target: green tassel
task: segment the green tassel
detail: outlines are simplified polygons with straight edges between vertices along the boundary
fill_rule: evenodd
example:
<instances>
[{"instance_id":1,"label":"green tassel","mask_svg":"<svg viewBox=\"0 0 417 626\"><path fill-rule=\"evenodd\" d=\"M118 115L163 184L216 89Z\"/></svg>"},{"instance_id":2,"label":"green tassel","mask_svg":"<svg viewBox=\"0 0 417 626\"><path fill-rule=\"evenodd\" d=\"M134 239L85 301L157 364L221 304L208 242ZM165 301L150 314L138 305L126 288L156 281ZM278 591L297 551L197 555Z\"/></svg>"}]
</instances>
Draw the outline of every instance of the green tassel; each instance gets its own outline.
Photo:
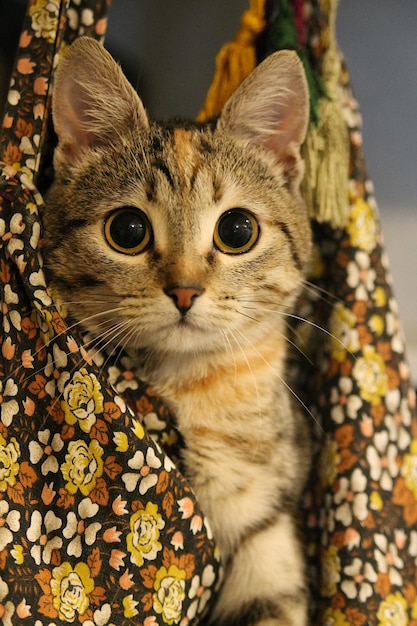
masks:
<instances>
[{"instance_id":1,"label":"green tassel","mask_svg":"<svg viewBox=\"0 0 417 626\"><path fill-rule=\"evenodd\" d=\"M341 63L338 51L330 47L324 57L323 70L325 79L330 91L330 98L323 98L319 101L317 126L310 124L309 130L301 151L305 166L305 173L301 189L311 215L319 222L329 222L335 227L342 227L346 225L350 210L348 193L350 148L347 125L343 117L340 103L336 93L341 69Z\"/></svg>"},{"instance_id":2,"label":"green tassel","mask_svg":"<svg viewBox=\"0 0 417 626\"><path fill-rule=\"evenodd\" d=\"M329 15L329 44L322 60L321 75L314 71L309 59L308 48L299 49L294 9L292 0L279 0L279 8L277 16L269 26L265 36L265 57L279 49L289 49L297 51L304 67L310 95L310 125L302 151L305 167L305 173L301 188L311 216L319 222L328 222L335 227L342 227L346 225L350 210L348 196L349 166L349 138L341 107L338 89L341 66L340 55L335 42L335 17L338 0L325 0L325 10Z\"/></svg>"},{"instance_id":3,"label":"green tassel","mask_svg":"<svg viewBox=\"0 0 417 626\"><path fill-rule=\"evenodd\" d=\"M297 52L303 65L305 72L309 90L310 100L310 121L317 126L318 122L318 108L320 98L328 97L322 80L313 70L309 61L307 51L298 46L298 37L293 6L291 0L280 0L278 15L270 25L266 35L266 46L265 57L278 50L289 49Z\"/></svg>"}]
</instances>

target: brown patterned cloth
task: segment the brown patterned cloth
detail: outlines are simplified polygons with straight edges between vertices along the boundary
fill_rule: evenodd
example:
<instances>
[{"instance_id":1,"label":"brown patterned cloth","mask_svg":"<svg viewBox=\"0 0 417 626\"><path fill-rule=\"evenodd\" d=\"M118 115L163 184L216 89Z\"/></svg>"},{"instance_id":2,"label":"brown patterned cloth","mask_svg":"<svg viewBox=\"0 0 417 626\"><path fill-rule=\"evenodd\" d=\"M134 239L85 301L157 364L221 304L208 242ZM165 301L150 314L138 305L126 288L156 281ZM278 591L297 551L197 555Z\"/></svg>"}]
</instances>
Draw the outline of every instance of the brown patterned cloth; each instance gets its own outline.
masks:
<instances>
[{"instance_id":1,"label":"brown patterned cloth","mask_svg":"<svg viewBox=\"0 0 417 626\"><path fill-rule=\"evenodd\" d=\"M48 89L56 52L81 33L103 37L108 2L85 0L30 0L19 48L0 144L5 165L0 182L0 207L2 332L0 343L0 620L4 625L27 624L41 626L73 623L118 625L195 623L209 606L219 577L217 554L205 519L183 478L153 440L168 448L182 444L163 404L132 375L127 359L116 365L93 362L75 328L67 328L51 301L43 276L39 251L40 227L36 209L43 202L32 180L39 170L40 155L47 152ZM417 429L414 392L411 387L402 334L370 182L362 156L360 119L344 64L340 72L340 105L348 128L350 148L349 218L343 229L315 222L315 255L310 279L299 305L298 344L307 358L295 365L300 393L316 422L316 462L304 508L312 597L312 625L417 625ZM283 0L271 4L275 19L284 6L293 8L301 45L318 75L328 44L330 2L325 0Z\"/></svg>"},{"instance_id":2,"label":"brown patterned cloth","mask_svg":"<svg viewBox=\"0 0 417 626\"><path fill-rule=\"evenodd\" d=\"M3 163L0 185L0 207L2 332L0 338L0 622L6 626L24 624L40 626L74 623L93 625L174 624L183 619L192 625L205 613L219 578L219 561L209 526L187 483L171 461L145 431L140 418L146 413L148 423L161 421L164 414L157 401L143 390L135 415L111 385L113 369L103 372L103 363L92 360L75 328L68 328L54 306L45 283L40 252L41 229L37 212L43 201L34 184L45 139L49 105L48 92L57 52L78 35L87 34L100 38L104 35L108 2L86 1L30 0L22 33L1 136ZM124 372L124 390L139 386Z\"/></svg>"},{"instance_id":3,"label":"brown patterned cloth","mask_svg":"<svg viewBox=\"0 0 417 626\"><path fill-rule=\"evenodd\" d=\"M417 625L417 424L415 392L410 383L410 373L386 254L384 250L377 208L362 151L361 123L358 106L351 89L347 68L338 52L341 61L337 100L346 124L350 149L349 194L350 212L344 228L336 228L326 223L314 223L315 253L310 279L299 305L299 315L308 320L297 327L298 345L307 358L298 369L299 391L316 421L316 444L315 468L305 505L305 512L312 595L312 623L325 626L372 625L384 626ZM292 0L274 3L279 7L291 5L303 50L317 75L322 75L323 61L333 34L336 0Z\"/></svg>"}]
</instances>

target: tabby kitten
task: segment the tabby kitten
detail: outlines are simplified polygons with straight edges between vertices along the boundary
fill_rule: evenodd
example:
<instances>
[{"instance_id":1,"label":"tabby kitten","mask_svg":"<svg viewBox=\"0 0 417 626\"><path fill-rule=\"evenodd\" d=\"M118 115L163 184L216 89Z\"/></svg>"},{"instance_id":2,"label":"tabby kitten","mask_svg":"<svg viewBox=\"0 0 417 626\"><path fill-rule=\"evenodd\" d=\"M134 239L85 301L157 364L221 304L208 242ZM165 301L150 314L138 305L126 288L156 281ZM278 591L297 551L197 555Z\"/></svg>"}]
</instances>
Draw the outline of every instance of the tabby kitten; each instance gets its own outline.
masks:
<instances>
[{"instance_id":1,"label":"tabby kitten","mask_svg":"<svg viewBox=\"0 0 417 626\"><path fill-rule=\"evenodd\" d=\"M53 97L53 119L59 142L55 155L55 179L48 193L44 217L46 254L51 282L72 316L93 333L133 356L140 377L150 383L174 413L186 445L183 454L185 472L211 522L225 564L226 577L211 620L220 624L285 626L306 624L306 596L303 561L293 518L309 466L309 452L302 417L294 407L285 380L286 342L286 313L290 312L303 279L310 252L309 220L298 190L302 171L299 150L305 136L309 111L307 88L303 70L295 53L283 52L272 55L254 71L229 100L218 120L206 125L171 122L159 124L149 120L142 103L110 55L97 42L85 37L74 43L59 65Z\"/></svg>"}]
</instances>

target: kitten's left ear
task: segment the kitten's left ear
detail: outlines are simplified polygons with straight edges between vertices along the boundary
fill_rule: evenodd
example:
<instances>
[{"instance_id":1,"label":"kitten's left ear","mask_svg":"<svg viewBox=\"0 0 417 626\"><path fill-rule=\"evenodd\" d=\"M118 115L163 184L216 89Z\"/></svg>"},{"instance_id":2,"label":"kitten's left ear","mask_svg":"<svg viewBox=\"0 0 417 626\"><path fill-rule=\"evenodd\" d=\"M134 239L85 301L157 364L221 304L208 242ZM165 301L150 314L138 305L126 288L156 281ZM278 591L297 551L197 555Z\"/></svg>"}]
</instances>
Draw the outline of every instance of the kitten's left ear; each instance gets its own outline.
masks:
<instances>
[{"instance_id":1,"label":"kitten's left ear","mask_svg":"<svg viewBox=\"0 0 417 626\"><path fill-rule=\"evenodd\" d=\"M303 66L297 54L291 51L281 51L273 54L255 68L229 99L224 107L219 120L219 127L224 128L242 140L258 145L274 155L277 161L283 165L285 174L290 179L298 179L301 173L299 149L306 136L309 118L309 94Z\"/></svg>"},{"instance_id":2,"label":"kitten's left ear","mask_svg":"<svg viewBox=\"0 0 417 626\"><path fill-rule=\"evenodd\" d=\"M123 138L132 127L147 129L149 124L142 102L119 67L108 52L95 40L89 37L81 37L72 44L59 63L55 79L52 104L53 121L59 141L56 158L70 163L79 159L86 150L98 147L114 146L123 141Z\"/></svg>"}]
</instances>

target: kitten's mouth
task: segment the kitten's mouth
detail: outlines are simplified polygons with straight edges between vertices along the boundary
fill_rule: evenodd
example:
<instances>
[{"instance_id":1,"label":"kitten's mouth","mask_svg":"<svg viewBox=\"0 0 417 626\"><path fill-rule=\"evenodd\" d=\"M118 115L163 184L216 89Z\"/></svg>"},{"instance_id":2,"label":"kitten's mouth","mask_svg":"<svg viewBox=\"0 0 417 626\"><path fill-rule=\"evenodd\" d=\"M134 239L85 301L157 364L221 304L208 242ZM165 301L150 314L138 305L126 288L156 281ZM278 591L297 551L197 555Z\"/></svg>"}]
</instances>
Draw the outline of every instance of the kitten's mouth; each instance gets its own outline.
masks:
<instances>
[{"instance_id":1,"label":"kitten's mouth","mask_svg":"<svg viewBox=\"0 0 417 626\"><path fill-rule=\"evenodd\" d=\"M207 331L203 328L197 325L186 318L181 318L174 324L173 328L171 327L173 332L177 331L180 334L179 337L190 337L188 338L196 337ZM176 339L179 340L179 338Z\"/></svg>"},{"instance_id":2,"label":"kitten's mouth","mask_svg":"<svg viewBox=\"0 0 417 626\"><path fill-rule=\"evenodd\" d=\"M169 351L178 352L200 351L211 350L214 346L218 344L218 333L204 325L204 326L191 319L187 315L183 315L175 321L159 327L159 333L158 348L164 348Z\"/></svg>"},{"instance_id":3,"label":"kitten's mouth","mask_svg":"<svg viewBox=\"0 0 417 626\"><path fill-rule=\"evenodd\" d=\"M185 315L181 316L179 320L177 321L176 326L179 328L187 328L191 330L197 328Z\"/></svg>"},{"instance_id":4,"label":"kitten's mouth","mask_svg":"<svg viewBox=\"0 0 417 626\"><path fill-rule=\"evenodd\" d=\"M173 320L165 320L165 324L159 324L158 330L165 334L169 335L169 333L175 333L176 330L187 332L203 332L206 330L203 326L198 324L194 321L190 319L187 315L183 315Z\"/></svg>"}]
</instances>

